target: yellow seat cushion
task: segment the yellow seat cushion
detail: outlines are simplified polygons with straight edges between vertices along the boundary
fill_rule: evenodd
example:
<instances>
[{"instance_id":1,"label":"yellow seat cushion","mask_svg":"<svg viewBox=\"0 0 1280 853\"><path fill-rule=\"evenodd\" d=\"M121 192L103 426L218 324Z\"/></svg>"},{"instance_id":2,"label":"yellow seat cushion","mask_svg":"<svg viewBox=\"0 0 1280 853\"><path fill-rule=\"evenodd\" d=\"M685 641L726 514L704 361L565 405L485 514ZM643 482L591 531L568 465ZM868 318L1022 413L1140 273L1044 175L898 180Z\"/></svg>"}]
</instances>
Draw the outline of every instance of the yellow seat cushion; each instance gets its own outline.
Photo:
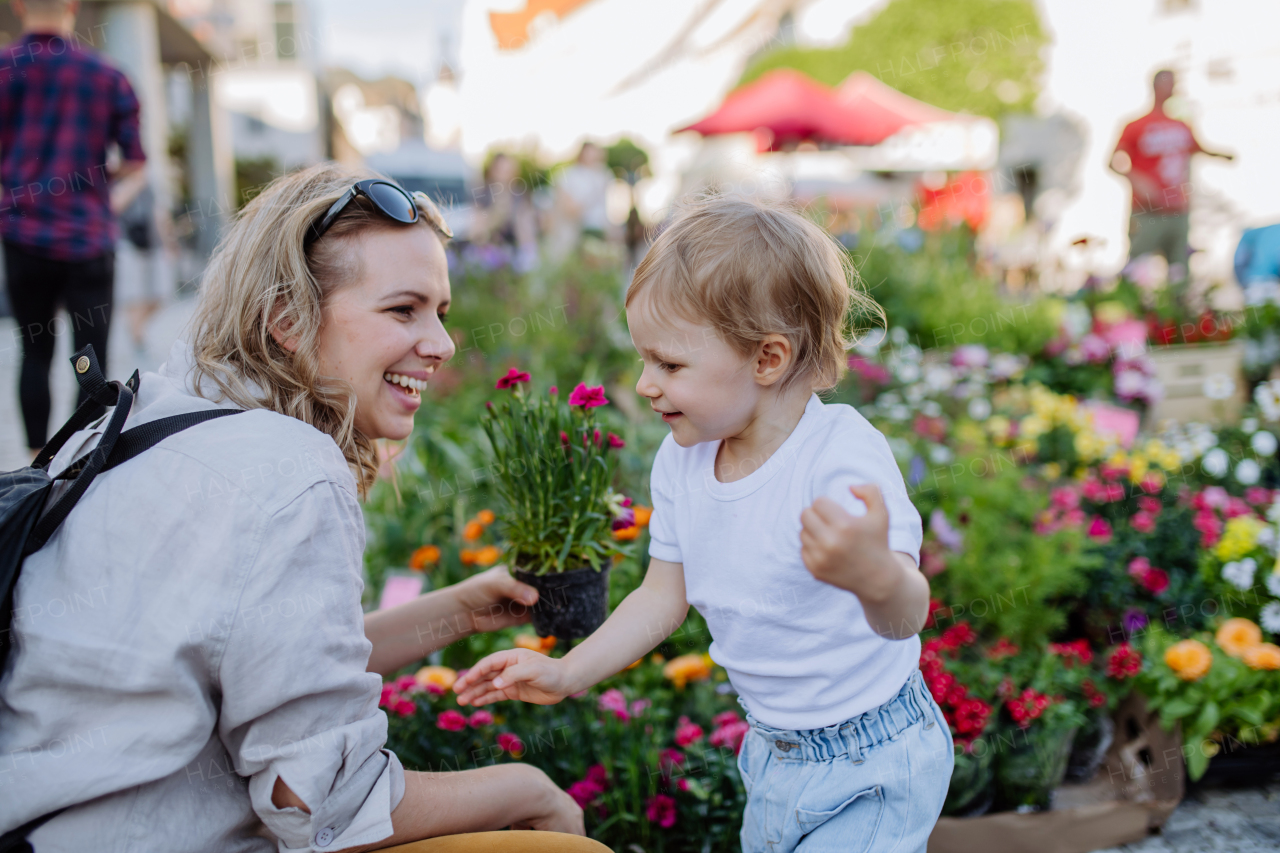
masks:
<instances>
[{"instance_id":1,"label":"yellow seat cushion","mask_svg":"<svg viewBox=\"0 0 1280 853\"><path fill-rule=\"evenodd\" d=\"M383 853L613 853L608 847L597 841L581 836L554 832L519 830L504 830L438 837L384 849Z\"/></svg>"}]
</instances>

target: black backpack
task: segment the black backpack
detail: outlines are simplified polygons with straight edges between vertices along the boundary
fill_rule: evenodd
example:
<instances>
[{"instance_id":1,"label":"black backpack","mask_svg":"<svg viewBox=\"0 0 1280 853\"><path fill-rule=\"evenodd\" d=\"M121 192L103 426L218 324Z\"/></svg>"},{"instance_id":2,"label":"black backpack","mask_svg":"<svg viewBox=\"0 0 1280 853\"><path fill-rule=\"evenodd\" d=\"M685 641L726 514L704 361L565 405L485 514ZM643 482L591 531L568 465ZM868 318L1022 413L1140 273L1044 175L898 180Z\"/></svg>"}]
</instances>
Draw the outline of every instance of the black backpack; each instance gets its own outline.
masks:
<instances>
[{"instance_id":1,"label":"black backpack","mask_svg":"<svg viewBox=\"0 0 1280 853\"><path fill-rule=\"evenodd\" d=\"M10 628L17 580L24 558L42 547L66 518L97 475L131 459L166 438L196 424L241 411L225 409L189 413L163 418L121 432L140 384L137 370L126 383L105 380L91 345L87 345L70 358L86 400L26 468L0 474L0 675L4 672L11 644ZM54 478L46 470L54 456L72 435L104 416L107 407L115 407L98 445ZM43 816L0 837L0 853L11 850L31 850L25 836L59 812ZM72 484L42 518L41 516L56 480L72 480Z\"/></svg>"}]
</instances>

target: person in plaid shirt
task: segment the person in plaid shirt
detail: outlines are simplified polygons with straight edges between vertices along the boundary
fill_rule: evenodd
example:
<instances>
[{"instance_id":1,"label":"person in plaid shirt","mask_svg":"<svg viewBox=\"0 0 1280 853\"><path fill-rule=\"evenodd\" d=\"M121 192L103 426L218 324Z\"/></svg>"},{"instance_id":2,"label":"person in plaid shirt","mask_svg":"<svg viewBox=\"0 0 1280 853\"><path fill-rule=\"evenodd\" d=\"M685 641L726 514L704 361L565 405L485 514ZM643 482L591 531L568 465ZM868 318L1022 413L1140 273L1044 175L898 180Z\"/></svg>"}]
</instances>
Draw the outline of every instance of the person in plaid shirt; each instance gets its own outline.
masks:
<instances>
[{"instance_id":1,"label":"person in plaid shirt","mask_svg":"<svg viewBox=\"0 0 1280 853\"><path fill-rule=\"evenodd\" d=\"M67 329L54 319L59 303L66 309L76 349L92 343L105 373L113 287L116 229L110 198L111 181L142 168L145 157L140 138L138 101L124 74L81 44L73 33L78 0L12 0L12 7L23 23L23 37L0 50L0 236L3 240L8 292L23 341L23 359L19 389L27 440L33 456L46 442L50 410L49 376L56 337ZM122 165L112 173L107 170L108 148L118 146Z\"/></svg>"}]
</instances>

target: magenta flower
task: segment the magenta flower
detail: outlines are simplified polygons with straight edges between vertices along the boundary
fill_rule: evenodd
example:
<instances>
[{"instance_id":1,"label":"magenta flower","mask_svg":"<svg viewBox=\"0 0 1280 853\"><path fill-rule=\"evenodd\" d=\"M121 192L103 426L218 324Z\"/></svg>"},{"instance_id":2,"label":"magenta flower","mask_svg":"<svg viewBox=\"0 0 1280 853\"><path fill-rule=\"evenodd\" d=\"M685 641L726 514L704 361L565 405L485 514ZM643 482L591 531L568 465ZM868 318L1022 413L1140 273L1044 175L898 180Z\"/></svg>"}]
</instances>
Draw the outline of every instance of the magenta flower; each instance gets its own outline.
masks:
<instances>
[{"instance_id":1,"label":"magenta flower","mask_svg":"<svg viewBox=\"0 0 1280 853\"><path fill-rule=\"evenodd\" d=\"M661 751L659 758L659 765L664 775L669 775L672 769L682 767L686 756L678 750L669 748Z\"/></svg>"},{"instance_id":2,"label":"magenta flower","mask_svg":"<svg viewBox=\"0 0 1280 853\"><path fill-rule=\"evenodd\" d=\"M485 710L477 710L468 717L467 722L472 728L478 728L493 724L494 718L492 714Z\"/></svg>"},{"instance_id":3,"label":"magenta flower","mask_svg":"<svg viewBox=\"0 0 1280 853\"><path fill-rule=\"evenodd\" d=\"M635 513L633 509L629 508L623 508L621 512L615 517L612 523L612 530L621 530L635 525Z\"/></svg>"},{"instance_id":4,"label":"magenta flower","mask_svg":"<svg viewBox=\"0 0 1280 853\"><path fill-rule=\"evenodd\" d=\"M746 721L739 720L728 722L720 726L713 731L709 739L711 745L719 748L728 747L732 748L736 756L740 752L743 740L750 729L750 725Z\"/></svg>"},{"instance_id":5,"label":"magenta flower","mask_svg":"<svg viewBox=\"0 0 1280 853\"><path fill-rule=\"evenodd\" d=\"M704 733L702 728L697 724L690 721L688 717L682 716L678 719L675 735L675 741L678 746L685 747L697 742L702 738Z\"/></svg>"},{"instance_id":6,"label":"magenta flower","mask_svg":"<svg viewBox=\"0 0 1280 853\"><path fill-rule=\"evenodd\" d=\"M548 392L550 395L554 395L558 394L558 387L554 385L551 385Z\"/></svg>"},{"instance_id":7,"label":"magenta flower","mask_svg":"<svg viewBox=\"0 0 1280 853\"><path fill-rule=\"evenodd\" d=\"M450 709L440 712L437 718L437 727L447 731L460 731L467 727L467 718L462 714L455 710Z\"/></svg>"},{"instance_id":8,"label":"magenta flower","mask_svg":"<svg viewBox=\"0 0 1280 853\"><path fill-rule=\"evenodd\" d=\"M561 430L560 437L560 441L562 448L568 448L570 441L567 432Z\"/></svg>"},{"instance_id":9,"label":"magenta flower","mask_svg":"<svg viewBox=\"0 0 1280 853\"><path fill-rule=\"evenodd\" d=\"M1110 540L1112 533L1112 528L1109 522L1104 518L1100 516L1095 516L1092 521L1088 529L1087 534L1090 538L1105 541Z\"/></svg>"},{"instance_id":10,"label":"magenta flower","mask_svg":"<svg viewBox=\"0 0 1280 853\"><path fill-rule=\"evenodd\" d=\"M522 742L517 735L508 732L499 734L497 740L499 747L505 751L514 755L518 753L522 753L524 749Z\"/></svg>"},{"instance_id":11,"label":"magenta flower","mask_svg":"<svg viewBox=\"0 0 1280 853\"><path fill-rule=\"evenodd\" d=\"M591 781L584 779L573 783L566 791L573 798L580 808L586 809L593 800L603 792L601 788Z\"/></svg>"},{"instance_id":12,"label":"magenta flower","mask_svg":"<svg viewBox=\"0 0 1280 853\"><path fill-rule=\"evenodd\" d=\"M674 799L664 794L656 794L647 801L646 816L651 823L656 823L663 828L670 828L676 822L676 805Z\"/></svg>"},{"instance_id":13,"label":"magenta flower","mask_svg":"<svg viewBox=\"0 0 1280 853\"><path fill-rule=\"evenodd\" d=\"M728 710L715 715L712 719L713 726L721 727L741 721L740 715L736 711Z\"/></svg>"},{"instance_id":14,"label":"magenta flower","mask_svg":"<svg viewBox=\"0 0 1280 853\"><path fill-rule=\"evenodd\" d=\"M522 383L529 383L531 379L530 374L519 370L515 368L511 368L506 375L500 378L496 383L495 388L500 390L513 388Z\"/></svg>"},{"instance_id":15,"label":"magenta flower","mask_svg":"<svg viewBox=\"0 0 1280 853\"><path fill-rule=\"evenodd\" d=\"M631 716L637 717L643 714L652 704L651 700L647 698L633 700L629 708Z\"/></svg>"},{"instance_id":16,"label":"magenta flower","mask_svg":"<svg viewBox=\"0 0 1280 853\"><path fill-rule=\"evenodd\" d=\"M403 696L399 696L392 706L392 710L401 717L408 717L413 716L417 709L416 703L409 699Z\"/></svg>"},{"instance_id":17,"label":"magenta flower","mask_svg":"<svg viewBox=\"0 0 1280 853\"><path fill-rule=\"evenodd\" d=\"M610 432L607 434L608 446L613 449L620 449L625 447L625 441L614 433Z\"/></svg>"},{"instance_id":18,"label":"magenta flower","mask_svg":"<svg viewBox=\"0 0 1280 853\"><path fill-rule=\"evenodd\" d=\"M607 405L609 401L605 397L603 386L588 387L583 383L579 383L571 393L569 399L569 405L574 406L580 406L584 408L590 408Z\"/></svg>"},{"instance_id":19,"label":"magenta flower","mask_svg":"<svg viewBox=\"0 0 1280 853\"><path fill-rule=\"evenodd\" d=\"M588 770L585 779L594 783L603 790L607 789L608 785L608 776L607 771L602 764L596 764L591 766Z\"/></svg>"}]
</instances>

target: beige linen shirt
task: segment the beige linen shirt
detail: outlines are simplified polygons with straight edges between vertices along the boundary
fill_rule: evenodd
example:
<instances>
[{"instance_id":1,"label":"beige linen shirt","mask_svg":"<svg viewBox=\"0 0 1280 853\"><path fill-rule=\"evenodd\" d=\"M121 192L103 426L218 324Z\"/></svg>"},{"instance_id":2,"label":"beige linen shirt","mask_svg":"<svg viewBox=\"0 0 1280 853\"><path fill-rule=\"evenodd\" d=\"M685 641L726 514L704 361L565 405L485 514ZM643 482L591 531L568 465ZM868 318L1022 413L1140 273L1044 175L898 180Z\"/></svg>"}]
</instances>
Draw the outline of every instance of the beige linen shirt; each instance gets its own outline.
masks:
<instances>
[{"instance_id":1,"label":"beige linen shirt","mask_svg":"<svg viewBox=\"0 0 1280 853\"><path fill-rule=\"evenodd\" d=\"M388 721L378 706L380 677L366 671L371 645L364 635L361 604L364 527L353 475L331 437L292 417L256 409L194 426L97 478L46 546L26 559L16 591L12 630L17 645L0 680L0 833L62 807L71 807L30 835L39 853L334 850L378 841L392 834L390 815L404 794L404 770L385 744ZM182 412L237 406L203 399L193 392L190 346L179 340L158 373L145 373L126 428ZM101 421L73 436L49 467L55 474L96 444L105 425ZM275 808L270 796L280 777L311 809Z\"/></svg>"}]
</instances>

